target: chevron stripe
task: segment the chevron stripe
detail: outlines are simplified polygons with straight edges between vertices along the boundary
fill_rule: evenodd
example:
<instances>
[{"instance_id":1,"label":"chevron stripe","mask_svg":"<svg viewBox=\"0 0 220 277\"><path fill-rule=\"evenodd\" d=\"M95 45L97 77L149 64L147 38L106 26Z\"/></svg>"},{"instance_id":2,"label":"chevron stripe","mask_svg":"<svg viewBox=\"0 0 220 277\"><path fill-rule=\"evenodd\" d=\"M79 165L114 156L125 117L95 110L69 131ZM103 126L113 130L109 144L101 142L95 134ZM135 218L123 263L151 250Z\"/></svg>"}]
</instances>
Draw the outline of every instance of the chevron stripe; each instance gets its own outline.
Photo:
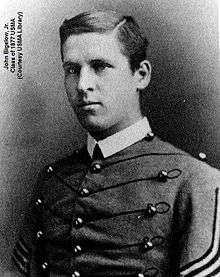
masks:
<instances>
[{"instance_id":1,"label":"chevron stripe","mask_svg":"<svg viewBox=\"0 0 220 277\"><path fill-rule=\"evenodd\" d=\"M25 262L25 260L22 255L21 257L20 254L16 251L15 250L12 256L12 258L16 266L20 272L26 275L28 275L29 271L29 263Z\"/></svg>"},{"instance_id":2,"label":"chevron stripe","mask_svg":"<svg viewBox=\"0 0 220 277\"><path fill-rule=\"evenodd\" d=\"M29 276L29 271L31 256L31 251L30 251L22 237L20 237L16 244L16 245L13 252L12 258L16 266L20 272L28 276Z\"/></svg>"},{"instance_id":3,"label":"chevron stripe","mask_svg":"<svg viewBox=\"0 0 220 277\"><path fill-rule=\"evenodd\" d=\"M23 239L21 236L18 241L19 246L21 247L24 252L28 255L30 254L30 251Z\"/></svg>"},{"instance_id":4,"label":"chevron stripe","mask_svg":"<svg viewBox=\"0 0 220 277\"><path fill-rule=\"evenodd\" d=\"M217 188L215 192L215 210L213 226L213 233L212 242L210 247L206 253L200 258L197 260L183 267L181 272L181 276L184 277L197 277L220 276L219 274L220 270L220 205L219 188Z\"/></svg>"}]
</instances>

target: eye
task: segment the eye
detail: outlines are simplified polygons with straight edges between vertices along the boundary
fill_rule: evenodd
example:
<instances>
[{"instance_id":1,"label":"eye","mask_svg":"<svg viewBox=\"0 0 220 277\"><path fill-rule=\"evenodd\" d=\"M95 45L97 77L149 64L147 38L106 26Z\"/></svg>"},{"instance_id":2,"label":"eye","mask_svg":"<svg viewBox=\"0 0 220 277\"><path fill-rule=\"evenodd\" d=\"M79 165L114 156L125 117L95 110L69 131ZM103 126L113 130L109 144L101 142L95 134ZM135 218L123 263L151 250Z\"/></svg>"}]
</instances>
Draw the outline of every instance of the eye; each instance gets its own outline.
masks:
<instances>
[{"instance_id":1,"label":"eye","mask_svg":"<svg viewBox=\"0 0 220 277\"><path fill-rule=\"evenodd\" d=\"M92 63L92 67L95 71L99 73L100 72L104 71L106 68L110 68L113 67L109 64L104 62L98 61L96 61Z\"/></svg>"},{"instance_id":2,"label":"eye","mask_svg":"<svg viewBox=\"0 0 220 277\"><path fill-rule=\"evenodd\" d=\"M80 68L76 66L71 66L73 65L64 67L65 75L79 75L80 71Z\"/></svg>"},{"instance_id":3,"label":"eye","mask_svg":"<svg viewBox=\"0 0 220 277\"><path fill-rule=\"evenodd\" d=\"M76 72L74 68L69 68L68 71L68 73L73 74L77 73Z\"/></svg>"}]
</instances>

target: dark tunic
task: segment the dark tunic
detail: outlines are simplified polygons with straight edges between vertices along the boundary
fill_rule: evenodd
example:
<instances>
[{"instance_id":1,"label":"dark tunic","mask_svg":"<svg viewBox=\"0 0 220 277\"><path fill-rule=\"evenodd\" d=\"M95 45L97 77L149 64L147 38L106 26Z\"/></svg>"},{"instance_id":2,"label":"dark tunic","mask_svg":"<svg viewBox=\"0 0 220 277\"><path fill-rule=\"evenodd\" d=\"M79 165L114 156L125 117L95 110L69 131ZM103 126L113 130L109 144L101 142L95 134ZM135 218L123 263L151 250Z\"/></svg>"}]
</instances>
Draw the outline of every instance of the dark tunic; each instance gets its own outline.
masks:
<instances>
[{"instance_id":1,"label":"dark tunic","mask_svg":"<svg viewBox=\"0 0 220 277\"><path fill-rule=\"evenodd\" d=\"M220 211L219 196L220 176L219 171L196 159L167 143L155 137L151 142L146 138L123 150L101 161L92 161L85 147L70 156L48 166L41 175L26 217L24 227L15 248L13 258L20 271L29 276L46 276L52 272L66 276L115 276L133 277L152 276L172 277L183 276L220 276Z\"/></svg>"}]
</instances>

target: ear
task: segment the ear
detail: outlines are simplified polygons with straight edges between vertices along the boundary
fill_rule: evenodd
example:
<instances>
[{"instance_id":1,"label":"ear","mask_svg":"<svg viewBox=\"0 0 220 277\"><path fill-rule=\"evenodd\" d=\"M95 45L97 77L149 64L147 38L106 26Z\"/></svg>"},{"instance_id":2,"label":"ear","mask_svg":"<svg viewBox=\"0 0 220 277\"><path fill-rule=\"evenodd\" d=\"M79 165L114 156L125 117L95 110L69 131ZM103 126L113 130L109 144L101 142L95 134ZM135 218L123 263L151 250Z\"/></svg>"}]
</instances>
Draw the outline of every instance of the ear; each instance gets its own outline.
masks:
<instances>
[{"instance_id":1,"label":"ear","mask_svg":"<svg viewBox=\"0 0 220 277\"><path fill-rule=\"evenodd\" d=\"M135 75L137 82L137 88L138 90L142 90L146 88L148 85L150 81L151 77L151 65L149 61L145 60L143 60L140 64L140 65L139 69L136 70Z\"/></svg>"}]
</instances>

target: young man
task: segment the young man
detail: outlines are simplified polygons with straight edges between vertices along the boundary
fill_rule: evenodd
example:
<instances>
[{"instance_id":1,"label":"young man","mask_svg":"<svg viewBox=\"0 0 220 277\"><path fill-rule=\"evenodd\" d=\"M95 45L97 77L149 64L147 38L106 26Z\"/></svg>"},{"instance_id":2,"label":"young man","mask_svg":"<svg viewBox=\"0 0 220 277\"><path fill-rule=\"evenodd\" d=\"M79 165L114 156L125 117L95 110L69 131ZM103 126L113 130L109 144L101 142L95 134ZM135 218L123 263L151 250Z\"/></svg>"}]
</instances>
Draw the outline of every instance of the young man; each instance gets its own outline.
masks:
<instances>
[{"instance_id":1,"label":"young man","mask_svg":"<svg viewBox=\"0 0 220 277\"><path fill-rule=\"evenodd\" d=\"M61 52L65 76L65 85L68 98L81 124L88 132L87 145L72 155L48 166L41 175L30 209L27 214L24 227L14 250L13 259L20 272L28 276L70 276L74 277L85 276L143 277L148 276L174 277L181 276L220 276L220 210L219 195L220 175L218 171L154 136L149 125L147 118L142 116L139 103L141 90L147 87L150 80L151 70L150 64L146 59L147 42L136 23L131 17L121 16L113 12L84 13L65 21L60 28Z\"/></svg>"}]
</instances>

